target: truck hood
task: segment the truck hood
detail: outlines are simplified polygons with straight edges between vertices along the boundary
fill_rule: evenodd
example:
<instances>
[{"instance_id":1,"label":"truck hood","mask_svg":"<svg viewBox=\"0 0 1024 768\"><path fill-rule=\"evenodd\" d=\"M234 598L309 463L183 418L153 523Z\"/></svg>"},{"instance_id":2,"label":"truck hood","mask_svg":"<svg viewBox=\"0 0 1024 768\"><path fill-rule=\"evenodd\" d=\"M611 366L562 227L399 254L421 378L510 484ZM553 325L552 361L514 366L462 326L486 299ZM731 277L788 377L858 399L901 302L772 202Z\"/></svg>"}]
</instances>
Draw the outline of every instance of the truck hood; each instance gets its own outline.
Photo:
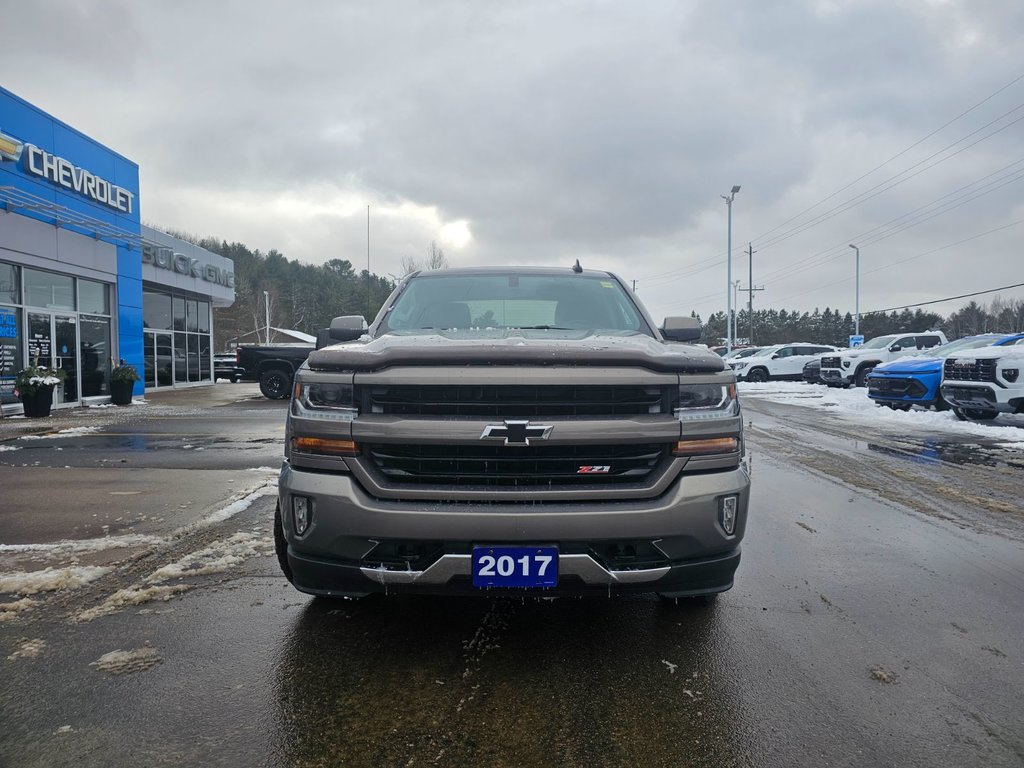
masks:
<instances>
[{"instance_id":1,"label":"truck hood","mask_svg":"<svg viewBox=\"0 0 1024 768\"><path fill-rule=\"evenodd\" d=\"M717 373L727 368L721 357L701 347L685 344L661 342L647 335L608 332L523 330L497 330L438 331L427 334L391 332L374 339L364 337L357 341L326 347L310 354L307 365L314 370L377 370L399 365L428 366L540 365L577 366L622 366L641 367L660 372L689 373Z\"/></svg>"},{"instance_id":2,"label":"truck hood","mask_svg":"<svg viewBox=\"0 0 1024 768\"><path fill-rule=\"evenodd\" d=\"M908 357L881 364L874 368L874 372L895 373L941 373L943 365L943 360L938 358Z\"/></svg>"}]
</instances>

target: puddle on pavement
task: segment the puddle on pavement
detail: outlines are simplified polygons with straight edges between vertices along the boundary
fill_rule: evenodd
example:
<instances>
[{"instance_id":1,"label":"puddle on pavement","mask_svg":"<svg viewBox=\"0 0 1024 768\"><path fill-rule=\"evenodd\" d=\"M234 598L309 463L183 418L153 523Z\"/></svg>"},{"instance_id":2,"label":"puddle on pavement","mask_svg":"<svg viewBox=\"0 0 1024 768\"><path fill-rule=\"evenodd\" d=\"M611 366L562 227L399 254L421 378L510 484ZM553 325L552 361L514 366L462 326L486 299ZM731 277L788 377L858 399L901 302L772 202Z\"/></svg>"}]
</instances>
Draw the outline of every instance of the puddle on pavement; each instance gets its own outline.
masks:
<instances>
[{"instance_id":1,"label":"puddle on pavement","mask_svg":"<svg viewBox=\"0 0 1024 768\"><path fill-rule=\"evenodd\" d=\"M1021 468L1021 462L1010 460L1013 456L1002 449L997 441L956 442L937 439L926 439L918 443L907 443L904 438L887 435L898 447L853 441L860 445L865 445L868 451L920 464L935 465L942 463L950 463L962 466L971 465L994 467Z\"/></svg>"}]
</instances>

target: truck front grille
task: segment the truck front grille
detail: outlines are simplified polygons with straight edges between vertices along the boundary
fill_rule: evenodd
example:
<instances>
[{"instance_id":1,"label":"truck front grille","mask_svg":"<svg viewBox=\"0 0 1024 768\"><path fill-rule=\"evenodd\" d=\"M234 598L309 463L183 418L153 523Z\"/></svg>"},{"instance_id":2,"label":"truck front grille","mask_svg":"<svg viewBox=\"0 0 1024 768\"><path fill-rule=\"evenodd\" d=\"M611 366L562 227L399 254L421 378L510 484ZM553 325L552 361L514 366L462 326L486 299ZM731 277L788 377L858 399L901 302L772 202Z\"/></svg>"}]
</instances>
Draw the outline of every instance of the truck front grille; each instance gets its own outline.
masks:
<instances>
[{"instance_id":1,"label":"truck front grille","mask_svg":"<svg viewBox=\"0 0 1024 768\"><path fill-rule=\"evenodd\" d=\"M615 485L644 483L668 453L668 443L653 444L568 446L552 445L519 447L495 445L381 444L362 445L362 449L376 470L388 481L395 484L429 486L443 485L489 487L533 487Z\"/></svg>"},{"instance_id":2,"label":"truck front grille","mask_svg":"<svg viewBox=\"0 0 1024 768\"><path fill-rule=\"evenodd\" d=\"M497 419L567 416L626 416L671 413L678 395L676 387L630 385L626 386L599 385L585 386L563 385L457 385L395 386L364 386L359 389L358 396L364 413L411 416L440 416Z\"/></svg>"},{"instance_id":3,"label":"truck front grille","mask_svg":"<svg viewBox=\"0 0 1024 768\"><path fill-rule=\"evenodd\" d=\"M948 380L965 381L996 382L997 358L992 358L975 360L971 361L949 358L944 361L944 379Z\"/></svg>"},{"instance_id":4,"label":"truck front grille","mask_svg":"<svg viewBox=\"0 0 1024 768\"><path fill-rule=\"evenodd\" d=\"M841 358L837 357L822 357L820 361L822 368L841 368Z\"/></svg>"}]
</instances>

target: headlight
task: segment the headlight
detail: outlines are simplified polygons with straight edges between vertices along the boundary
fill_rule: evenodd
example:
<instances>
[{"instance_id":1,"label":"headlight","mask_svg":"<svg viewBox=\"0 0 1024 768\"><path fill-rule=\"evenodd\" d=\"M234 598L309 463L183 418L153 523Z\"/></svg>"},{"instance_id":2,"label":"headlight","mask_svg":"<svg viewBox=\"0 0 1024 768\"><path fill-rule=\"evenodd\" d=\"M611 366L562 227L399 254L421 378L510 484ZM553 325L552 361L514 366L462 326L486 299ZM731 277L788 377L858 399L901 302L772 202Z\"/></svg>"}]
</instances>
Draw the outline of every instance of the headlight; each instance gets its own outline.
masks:
<instances>
[{"instance_id":1,"label":"headlight","mask_svg":"<svg viewBox=\"0 0 1024 768\"><path fill-rule=\"evenodd\" d=\"M745 362L731 362L730 365L734 370L740 370L748 366L750 363L743 361Z\"/></svg>"},{"instance_id":2,"label":"headlight","mask_svg":"<svg viewBox=\"0 0 1024 768\"><path fill-rule=\"evenodd\" d=\"M697 384L693 385L681 385L679 389L679 406L674 412L678 420L704 420L726 418L734 416L738 413L738 402L735 384Z\"/></svg>"},{"instance_id":3,"label":"headlight","mask_svg":"<svg viewBox=\"0 0 1024 768\"><path fill-rule=\"evenodd\" d=\"M292 414L299 417L330 420L351 421L359 414L353 400L354 392L353 385L348 383L296 382L292 403Z\"/></svg>"}]
</instances>

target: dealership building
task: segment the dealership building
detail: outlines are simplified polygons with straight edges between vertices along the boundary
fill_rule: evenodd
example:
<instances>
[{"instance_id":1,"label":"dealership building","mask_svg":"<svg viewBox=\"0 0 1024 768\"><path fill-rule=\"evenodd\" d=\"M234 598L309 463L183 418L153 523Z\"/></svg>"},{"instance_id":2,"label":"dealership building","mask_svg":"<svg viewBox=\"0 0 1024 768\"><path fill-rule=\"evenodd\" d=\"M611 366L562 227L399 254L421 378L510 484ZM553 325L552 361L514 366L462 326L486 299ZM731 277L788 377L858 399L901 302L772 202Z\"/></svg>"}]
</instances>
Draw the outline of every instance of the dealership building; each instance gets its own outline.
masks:
<instances>
[{"instance_id":1,"label":"dealership building","mask_svg":"<svg viewBox=\"0 0 1024 768\"><path fill-rule=\"evenodd\" d=\"M15 404L14 379L19 370L32 362L64 369L66 378L55 394L56 407L109 401L111 365L122 358L145 378L135 386L136 396L154 388L205 385L213 382L213 307L231 305L234 300L234 266L230 260L142 224L138 165L0 87L0 404Z\"/></svg>"}]
</instances>

